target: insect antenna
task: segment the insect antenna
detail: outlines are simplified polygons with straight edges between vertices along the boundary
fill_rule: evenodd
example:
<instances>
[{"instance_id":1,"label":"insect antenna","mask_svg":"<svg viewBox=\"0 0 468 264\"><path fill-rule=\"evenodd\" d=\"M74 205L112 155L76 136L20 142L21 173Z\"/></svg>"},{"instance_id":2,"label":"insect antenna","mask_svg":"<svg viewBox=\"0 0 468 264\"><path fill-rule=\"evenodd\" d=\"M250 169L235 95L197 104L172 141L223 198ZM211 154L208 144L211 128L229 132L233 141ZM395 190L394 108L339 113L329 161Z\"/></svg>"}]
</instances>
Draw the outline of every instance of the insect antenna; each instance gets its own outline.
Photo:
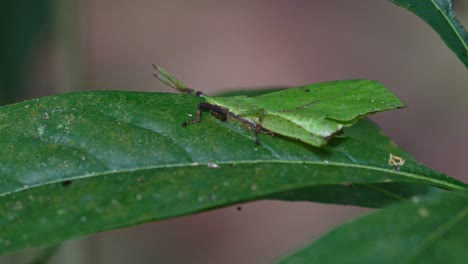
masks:
<instances>
[{"instance_id":1,"label":"insect antenna","mask_svg":"<svg viewBox=\"0 0 468 264\"><path fill-rule=\"evenodd\" d=\"M160 67L153 64L153 68L158 72L154 74L153 74L156 78L168 86L180 92L180 93L193 95L200 96L204 96L204 93L199 91L194 90L190 88L184 83L176 78L170 75L170 74Z\"/></svg>"}]
</instances>

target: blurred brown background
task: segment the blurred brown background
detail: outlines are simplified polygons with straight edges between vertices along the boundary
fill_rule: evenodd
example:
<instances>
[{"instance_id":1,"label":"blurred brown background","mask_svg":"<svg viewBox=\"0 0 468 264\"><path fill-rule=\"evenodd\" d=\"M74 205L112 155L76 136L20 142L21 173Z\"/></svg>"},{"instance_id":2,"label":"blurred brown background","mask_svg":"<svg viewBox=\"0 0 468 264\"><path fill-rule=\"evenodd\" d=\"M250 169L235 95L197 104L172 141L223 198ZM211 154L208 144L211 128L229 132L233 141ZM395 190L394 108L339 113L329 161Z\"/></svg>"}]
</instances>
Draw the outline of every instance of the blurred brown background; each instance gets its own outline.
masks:
<instances>
[{"instance_id":1,"label":"blurred brown background","mask_svg":"<svg viewBox=\"0 0 468 264\"><path fill-rule=\"evenodd\" d=\"M336 79L357 78L375 79L387 86L408 105L407 109L380 114L373 118L387 134L424 164L467 182L468 132L468 71L430 27L413 14L384 0L281 1L277 0L231 1L199 1L99 0L93 1L27 0L7 1L0 3L0 30L2 41L0 45L0 97L3 104L54 93L92 89L172 92L153 77L152 63L158 64L193 87L212 94L230 89L298 85ZM333 227L367 211L360 208L295 202L266 201L246 204L240 212L234 207L103 233L78 240L67 242L53 259L54 263L268 263L316 238ZM25 251L0 258L0 263L24 263L33 252ZM457 14L464 25L468 25L468 1L454 1Z\"/></svg>"}]
</instances>

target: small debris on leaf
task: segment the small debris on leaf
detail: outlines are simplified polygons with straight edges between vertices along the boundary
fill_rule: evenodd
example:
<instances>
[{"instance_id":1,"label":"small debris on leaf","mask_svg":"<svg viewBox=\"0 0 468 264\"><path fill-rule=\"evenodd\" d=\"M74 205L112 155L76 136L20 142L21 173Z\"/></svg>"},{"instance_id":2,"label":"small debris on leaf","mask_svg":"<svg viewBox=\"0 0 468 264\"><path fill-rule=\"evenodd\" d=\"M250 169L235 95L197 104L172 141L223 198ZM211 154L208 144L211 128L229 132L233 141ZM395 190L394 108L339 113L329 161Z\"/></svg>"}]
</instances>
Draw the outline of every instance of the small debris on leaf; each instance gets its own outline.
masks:
<instances>
[{"instance_id":1,"label":"small debris on leaf","mask_svg":"<svg viewBox=\"0 0 468 264\"><path fill-rule=\"evenodd\" d=\"M429 212L426 208L422 207L418 209L418 214L422 217L424 218L428 216L429 214Z\"/></svg>"},{"instance_id":2,"label":"small debris on leaf","mask_svg":"<svg viewBox=\"0 0 468 264\"><path fill-rule=\"evenodd\" d=\"M392 166L403 166L405 164L405 160L402 158L398 156L394 155L390 153L389 156L388 164Z\"/></svg>"},{"instance_id":3,"label":"small debris on leaf","mask_svg":"<svg viewBox=\"0 0 468 264\"><path fill-rule=\"evenodd\" d=\"M62 186L68 186L72 184L72 181L70 180L66 180L62 182Z\"/></svg>"},{"instance_id":4,"label":"small debris on leaf","mask_svg":"<svg viewBox=\"0 0 468 264\"><path fill-rule=\"evenodd\" d=\"M220 166L218 164L209 162L207 165L209 168L217 168Z\"/></svg>"}]
</instances>

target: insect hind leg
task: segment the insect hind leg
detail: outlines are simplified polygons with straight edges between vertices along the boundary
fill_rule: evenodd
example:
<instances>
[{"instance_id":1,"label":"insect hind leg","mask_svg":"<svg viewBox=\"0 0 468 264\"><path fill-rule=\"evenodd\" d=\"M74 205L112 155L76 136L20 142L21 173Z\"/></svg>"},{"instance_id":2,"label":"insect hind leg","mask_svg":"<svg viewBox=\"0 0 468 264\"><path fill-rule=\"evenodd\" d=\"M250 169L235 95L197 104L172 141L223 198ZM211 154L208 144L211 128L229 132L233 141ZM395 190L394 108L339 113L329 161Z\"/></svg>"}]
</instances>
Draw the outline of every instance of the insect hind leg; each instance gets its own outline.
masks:
<instances>
[{"instance_id":1,"label":"insect hind leg","mask_svg":"<svg viewBox=\"0 0 468 264\"><path fill-rule=\"evenodd\" d=\"M258 133L261 132L262 129L261 124L264 114L263 112L259 117L257 123L255 123L254 129L253 133L254 132L255 143L257 146L260 145L260 142L258 138Z\"/></svg>"},{"instance_id":2,"label":"insect hind leg","mask_svg":"<svg viewBox=\"0 0 468 264\"><path fill-rule=\"evenodd\" d=\"M260 133L267 134L271 136L275 136L275 133L271 131L264 128L261 124L265 113L261 113L259 117L257 122L253 125L253 131L256 145L260 145L260 142L258 138L258 134Z\"/></svg>"}]
</instances>

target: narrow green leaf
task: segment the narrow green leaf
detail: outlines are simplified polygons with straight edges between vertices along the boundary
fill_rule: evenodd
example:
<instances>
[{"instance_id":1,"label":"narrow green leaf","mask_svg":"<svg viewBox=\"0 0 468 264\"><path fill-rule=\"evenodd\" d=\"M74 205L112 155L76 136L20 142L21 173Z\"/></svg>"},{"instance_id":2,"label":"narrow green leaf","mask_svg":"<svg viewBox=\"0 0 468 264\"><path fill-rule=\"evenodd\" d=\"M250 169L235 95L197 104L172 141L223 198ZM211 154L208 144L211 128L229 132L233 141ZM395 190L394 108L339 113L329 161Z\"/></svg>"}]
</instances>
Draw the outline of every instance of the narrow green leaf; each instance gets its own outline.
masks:
<instances>
[{"instance_id":1,"label":"narrow green leaf","mask_svg":"<svg viewBox=\"0 0 468 264\"><path fill-rule=\"evenodd\" d=\"M453 51L466 67L468 67L468 34L456 17L453 8L452 0L389 0L392 2L412 12L418 16L431 26L440 36L449 48Z\"/></svg>"},{"instance_id":2,"label":"narrow green leaf","mask_svg":"<svg viewBox=\"0 0 468 264\"><path fill-rule=\"evenodd\" d=\"M389 165L389 152L350 138L334 138L326 148L317 148L286 138L260 134L260 147L254 144L252 132L239 123L221 122L207 113L202 123L184 128L180 124L191 118L197 105L205 99L196 96L156 93L96 91L62 94L0 107L0 215L5 216L0 219L0 253L17 250L25 247L56 243L65 239L144 222L178 216L252 200L274 198L280 194L288 193L288 199L303 199L361 205L370 204L364 198L366 193L372 194L372 206L384 205L423 193L420 189L411 190L412 186L429 185L451 190L464 189L465 184L421 165L409 159L401 166ZM341 190L337 197L321 191L331 187ZM312 188L323 195L305 196L303 189Z\"/></svg>"},{"instance_id":3,"label":"narrow green leaf","mask_svg":"<svg viewBox=\"0 0 468 264\"><path fill-rule=\"evenodd\" d=\"M369 215L339 227L324 236L310 245L287 258L280 263L426 263L465 263L468 257L468 196L468 191L461 192L450 192L436 193L425 197L420 201L416 200L398 205Z\"/></svg>"}]
</instances>

